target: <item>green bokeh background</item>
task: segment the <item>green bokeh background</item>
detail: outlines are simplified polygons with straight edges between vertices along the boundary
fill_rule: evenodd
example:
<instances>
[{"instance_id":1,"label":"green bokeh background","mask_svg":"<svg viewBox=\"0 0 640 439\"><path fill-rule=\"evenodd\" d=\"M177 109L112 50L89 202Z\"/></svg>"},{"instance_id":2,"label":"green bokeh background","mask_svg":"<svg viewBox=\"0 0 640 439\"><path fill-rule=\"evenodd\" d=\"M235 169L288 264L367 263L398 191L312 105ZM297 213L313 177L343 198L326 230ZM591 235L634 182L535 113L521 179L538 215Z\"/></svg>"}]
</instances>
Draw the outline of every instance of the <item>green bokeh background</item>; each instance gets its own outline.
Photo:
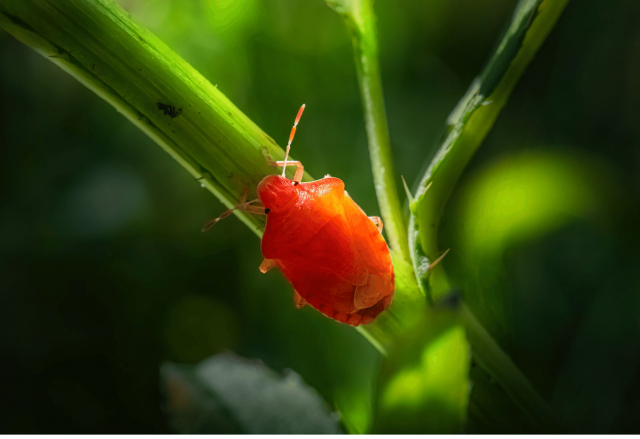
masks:
<instances>
[{"instance_id":1,"label":"green bokeh background","mask_svg":"<svg viewBox=\"0 0 640 439\"><path fill-rule=\"evenodd\" d=\"M170 431L160 405L159 366L165 360L189 364L226 350L260 360L276 371L293 368L333 406L362 407L362 417L370 417L367 406L380 356L358 333L311 310L294 308L291 287L276 273L261 274L259 240L238 219L230 218L203 236L199 228L224 208L161 149L104 102L51 63L4 33L0 33L0 356L4 378L0 428L1 433L158 433ZM586 432L638 432L636 415L640 407L640 267L637 205L640 197L640 3L634 0L573 0L521 80L494 127L470 165L443 219L442 244L453 249L444 264L463 291L473 281L508 299L490 304L469 303L569 428ZM320 0L118 0L124 8L194 66L267 133L283 145L300 103L308 104L294 143L294 154L315 177L329 173L344 180L349 193L369 215L378 215L350 41L339 17ZM411 185L435 150L447 117L489 56L516 4L515 0L377 0L376 7L382 77L396 169ZM473 266L475 237L465 238L465 227L475 220L484 208L482 187L498 185L505 172L532 171L541 156L557 166L558 205L567 204L570 215L551 209L548 223L534 218L528 233L507 243L507 256ZM574 199L581 188L586 189L584 205ZM542 191L557 193L554 185Z\"/></svg>"}]
</instances>

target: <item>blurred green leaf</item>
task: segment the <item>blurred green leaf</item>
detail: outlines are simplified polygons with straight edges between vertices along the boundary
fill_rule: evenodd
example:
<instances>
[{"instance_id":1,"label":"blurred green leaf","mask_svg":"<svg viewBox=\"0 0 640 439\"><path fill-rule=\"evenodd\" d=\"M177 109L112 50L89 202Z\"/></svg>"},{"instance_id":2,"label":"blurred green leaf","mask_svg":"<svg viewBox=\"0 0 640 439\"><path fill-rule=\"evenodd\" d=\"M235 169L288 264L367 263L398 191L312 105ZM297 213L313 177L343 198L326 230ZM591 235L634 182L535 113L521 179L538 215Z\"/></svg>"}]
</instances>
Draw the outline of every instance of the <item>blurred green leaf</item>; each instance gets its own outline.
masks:
<instances>
[{"instance_id":1,"label":"blurred green leaf","mask_svg":"<svg viewBox=\"0 0 640 439\"><path fill-rule=\"evenodd\" d=\"M470 352L464 329L455 310L440 308L426 312L422 321L404 335L402 342L398 342L383 363L378 394L377 412L375 429L380 433L459 433L463 431L466 415L469 396L469 370Z\"/></svg>"},{"instance_id":2,"label":"blurred green leaf","mask_svg":"<svg viewBox=\"0 0 640 439\"><path fill-rule=\"evenodd\" d=\"M259 362L249 361L228 353L211 357L194 366L166 364L161 369L162 388L166 396L166 408L172 427L178 432L188 434L339 434L338 416L330 412L327 406L314 389L305 384L299 375L292 371L280 376Z\"/></svg>"},{"instance_id":3,"label":"blurred green leaf","mask_svg":"<svg viewBox=\"0 0 640 439\"><path fill-rule=\"evenodd\" d=\"M608 224L607 217L615 206L615 194L621 191L605 163L595 161L581 154L561 153L551 150L534 150L500 159L472 175L460 189L447 217L449 232L458 251L451 261L452 282L464 289L466 302L486 328L510 351L527 349L518 346L520 342L517 336L505 259L508 252L536 240L576 220L586 220L602 224ZM522 423L520 429L514 429L503 415L509 408L504 394L482 383L476 392L472 392L471 415L480 424L491 424L486 420L499 418L498 426L509 431L522 431L528 424ZM572 377L560 380L555 394L559 401L553 405L562 408L572 382L576 380L571 369L577 374L577 367L567 364L564 373ZM581 431L580 426L586 421L573 412L579 408L572 399L571 408L554 411L574 431ZM634 344L627 341L623 350L611 341L605 350L608 357L617 356L629 359L628 363L637 364L638 356L624 352ZM616 391L609 380L607 408L598 411L598 417L609 423L615 409L610 406ZM614 313L611 307L598 305L599 313L589 315L583 324L592 331L603 314ZM628 331L634 326L627 315L621 314L616 319L618 331ZM587 349L583 347L577 355L591 357L595 346ZM622 382L627 382L634 367L627 370ZM621 398L623 384L618 383L617 395ZM583 431L607 431L606 428L591 428ZM599 362L580 358L580 369L588 361ZM589 401L585 406L593 407L594 401ZM620 339L621 333L610 339ZM594 409L585 407L584 413ZM583 381L582 386L593 385ZM630 300L623 296L622 302ZM598 422L590 415L594 424ZM614 294L606 293L611 299Z\"/></svg>"},{"instance_id":4,"label":"blurred green leaf","mask_svg":"<svg viewBox=\"0 0 640 439\"><path fill-rule=\"evenodd\" d=\"M341 419L346 429L349 434L364 434L368 433L374 420L374 415L372 403L374 398L372 386L365 390L362 386L355 386L343 385L337 389L334 395L334 403L341 416Z\"/></svg>"},{"instance_id":5,"label":"blurred green leaf","mask_svg":"<svg viewBox=\"0 0 640 439\"><path fill-rule=\"evenodd\" d=\"M551 151L538 150L504 158L487 167L470 178L461 189L451 212L451 232L456 250L455 261L455 283L465 291L465 299L474 313L495 337L504 338L510 334L511 321L509 301L505 289L505 270L504 256L507 251L549 233L578 218L595 218L599 208L604 212L605 200L612 191L606 169L578 155L562 154Z\"/></svg>"}]
</instances>

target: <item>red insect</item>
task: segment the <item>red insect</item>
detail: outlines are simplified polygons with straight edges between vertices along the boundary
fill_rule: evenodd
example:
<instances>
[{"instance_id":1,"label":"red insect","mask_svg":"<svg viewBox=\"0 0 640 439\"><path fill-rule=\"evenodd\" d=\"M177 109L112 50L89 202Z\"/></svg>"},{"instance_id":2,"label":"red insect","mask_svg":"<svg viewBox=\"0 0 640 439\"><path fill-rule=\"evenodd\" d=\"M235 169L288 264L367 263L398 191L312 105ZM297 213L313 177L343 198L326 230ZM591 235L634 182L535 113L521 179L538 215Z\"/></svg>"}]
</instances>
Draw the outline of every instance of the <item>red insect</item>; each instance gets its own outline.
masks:
<instances>
[{"instance_id":1,"label":"red insect","mask_svg":"<svg viewBox=\"0 0 640 439\"><path fill-rule=\"evenodd\" d=\"M268 175L257 186L258 199L246 202L247 190L238 204L207 224L202 230L205 231L235 210L267 215L266 227L262 240L262 252L265 259L259 267L263 274L276 266L294 287L294 299L296 306L301 307L308 303L328 317L353 326L370 323L391 304L394 293L394 271L388 247L381 234L383 225L379 217L367 217L363 210L352 200L344 189L344 184L340 179L328 176L320 180L302 184L303 167L300 162L287 160L296 128L304 109L304 104L299 111L292 129L286 151L285 160L275 163L283 168L283 175ZM285 171L287 166L297 166L293 181L287 178ZM263 206L252 205L258 201L262 202Z\"/></svg>"}]
</instances>

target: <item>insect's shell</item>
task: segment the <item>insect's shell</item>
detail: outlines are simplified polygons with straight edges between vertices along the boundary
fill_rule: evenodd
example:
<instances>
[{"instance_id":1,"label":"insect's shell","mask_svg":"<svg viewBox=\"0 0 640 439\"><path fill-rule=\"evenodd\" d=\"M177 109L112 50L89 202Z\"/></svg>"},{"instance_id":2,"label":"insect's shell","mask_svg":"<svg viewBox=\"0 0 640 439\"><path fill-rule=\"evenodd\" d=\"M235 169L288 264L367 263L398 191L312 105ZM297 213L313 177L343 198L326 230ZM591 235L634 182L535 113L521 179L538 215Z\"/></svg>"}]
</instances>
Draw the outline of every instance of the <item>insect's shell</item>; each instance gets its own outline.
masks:
<instances>
[{"instance_id":1,"label":"insect's shell","mask_svg":"<svg viewBox=\"0 0 640 439\"><path fill-rule=\"evenodd\" d=\"M301 297L328 317L353 326L369 323L390 305L394 292L394 271L388 248L377 228L356 203L346 194L343 183L340 179L329 177L312 182L295 184L284 176L270 175L263 179L257 189L259 198L268 211L266 229L262 239L262 253L265 258L275 260L276 265Z\"/></svg>"}]
</instances>

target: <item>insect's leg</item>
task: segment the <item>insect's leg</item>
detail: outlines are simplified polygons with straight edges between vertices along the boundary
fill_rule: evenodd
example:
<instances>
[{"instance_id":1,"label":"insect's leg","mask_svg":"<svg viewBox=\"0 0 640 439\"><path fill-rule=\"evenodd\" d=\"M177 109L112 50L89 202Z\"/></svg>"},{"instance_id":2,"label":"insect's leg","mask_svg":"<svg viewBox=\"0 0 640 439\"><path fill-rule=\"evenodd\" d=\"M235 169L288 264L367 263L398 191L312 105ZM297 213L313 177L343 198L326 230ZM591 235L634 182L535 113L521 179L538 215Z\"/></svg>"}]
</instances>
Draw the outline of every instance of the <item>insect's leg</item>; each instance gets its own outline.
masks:
<instances>
[{"instance_id":1,"label":"insect's leg","mask_svg":"<svg viewBox=\"0 0 640 439\"><path fill-rule=\"evenodd\" d=\"M241 204L245 203L249 192L249 188L247 187L246 186L243 190L243 191L240 198L236 204L235 206L241 205Z\"/></svg>"},{"instance_id":2,"label":"insect's leg","mask_svg":"<svg viewBox=\"0 0 640 439\"><path fill-rule=\"evenodd\" d=\"M432 263L430 265L427 271L430 271L438 265L447 254L450 250L451 249L447 249L443 254Z\"/></svg>"},{"instance_id":3,"label":"insect's leg","mask_svg":"<svg viewBox=\"0 0 640 439\"><path fill-rule=\"evenodd\" d=\"M294 299L295 305L297 308L301 308L305 306L308 302L296 291L294 289Z\"/></svg>"},{"instance_id":4,"label":"insect's leg","mask_svg":"<svg viewBox=\"0 0 640 439\"><path fill-rule=\"evenodd\" d=\"M381 299L378 292L384 290L385 286L389 280L389 278L379 274L369 273L368 279L364 285L360 285L355 288L353 304L356 310L367 309L377 304Z\"/></svg>"},{"instance_id":5,"label":"insect's leg","mask_svg":"<svg viewBox=\"0 0 640 439\"><path fill-rule=\"evenodd\" d=\"M249 191L249 187L245 187L239 201L232 209L228 209L223 212L220 216L206 223L203 227L201 231L205 232L212 228L216 223L225 218L229 216L235 210L245 211L250 213L257 214L266 215L266 211L264 207L260 206L253 206L252 204L259 201L259 199L256 199L246 202L246 199Z\"/></svg>"},{"instance_id":6,"label":"insect's leg","mask_svg":"<svg viewBox=\"0 0 640 439\"><path fill-rule=\"evenodd\" d=\"M271 259L267 259L265 258L261 264L260 263L259 269L262 273L266 273L267 272L271 269L277 266L275 260Z\"/></svg>"},{"instance_id":7,"label":"insect's leg","mask_svg":"<svg viewBox=\"0 0 640 439\"><path fill-rule=\"evenodd\" d=\"M227 217L232 213L234 209L227 209L218 217L211 220L205 224L201 230L201 232L205 232L212 228L218 222L223 219Z\"/></svg>"},{"instance_id":8,"label":"insect's leg","mask_svg":"<svg viewBox=\"0 0 640 439\"><path fill-rule=\"evenodd\" d=\"M239 208L236 209L239 210L247 212L254 214L262 215L266 215L266 211L264 207L262 206L256 206L248 205L248 204L243 207ZM256 201L258 200L254 200L254 202Z\"/></svg>"},{"instance_id":9,"label":"insect's leg","mask_svg":"<svg viewBox=\"0 0 640 439\"><path fill-rule=\"evenodd\" d=\"M368 218L377 226L377 227L380 233L382 233L383 229L383 223L380 217L376 216L372 216Z\"/></svg>"},{"instance_id":10,"label":"insect's leg","mask_svg":"<svg viewBox=\"0 0 640 439\"><path fill-rule=\"evenodd\" d=\"M300 161L278 161L276 162L277 166L285 166L285 162L287 167L288 166L296 166L296 170L295 175L293 181L296 183L300 183L302 179L304 172L304 168Z\"/></svg>"},{"instance_id":11,"label":"insect's leg","mask_svg":"<svg viewBox=\"0 0 640 439\"><path fill-rule=\"evenodd\" d=\"M247 212L255 214L266 215L266 209L262 206L254 206L251 204L258 202L260 199L256 199L246 202L242 201L241 203L236 204L232 210L238 210ZM243 195L242 200L246 199L246 195Z\"/></svg>"}]
</instances>

